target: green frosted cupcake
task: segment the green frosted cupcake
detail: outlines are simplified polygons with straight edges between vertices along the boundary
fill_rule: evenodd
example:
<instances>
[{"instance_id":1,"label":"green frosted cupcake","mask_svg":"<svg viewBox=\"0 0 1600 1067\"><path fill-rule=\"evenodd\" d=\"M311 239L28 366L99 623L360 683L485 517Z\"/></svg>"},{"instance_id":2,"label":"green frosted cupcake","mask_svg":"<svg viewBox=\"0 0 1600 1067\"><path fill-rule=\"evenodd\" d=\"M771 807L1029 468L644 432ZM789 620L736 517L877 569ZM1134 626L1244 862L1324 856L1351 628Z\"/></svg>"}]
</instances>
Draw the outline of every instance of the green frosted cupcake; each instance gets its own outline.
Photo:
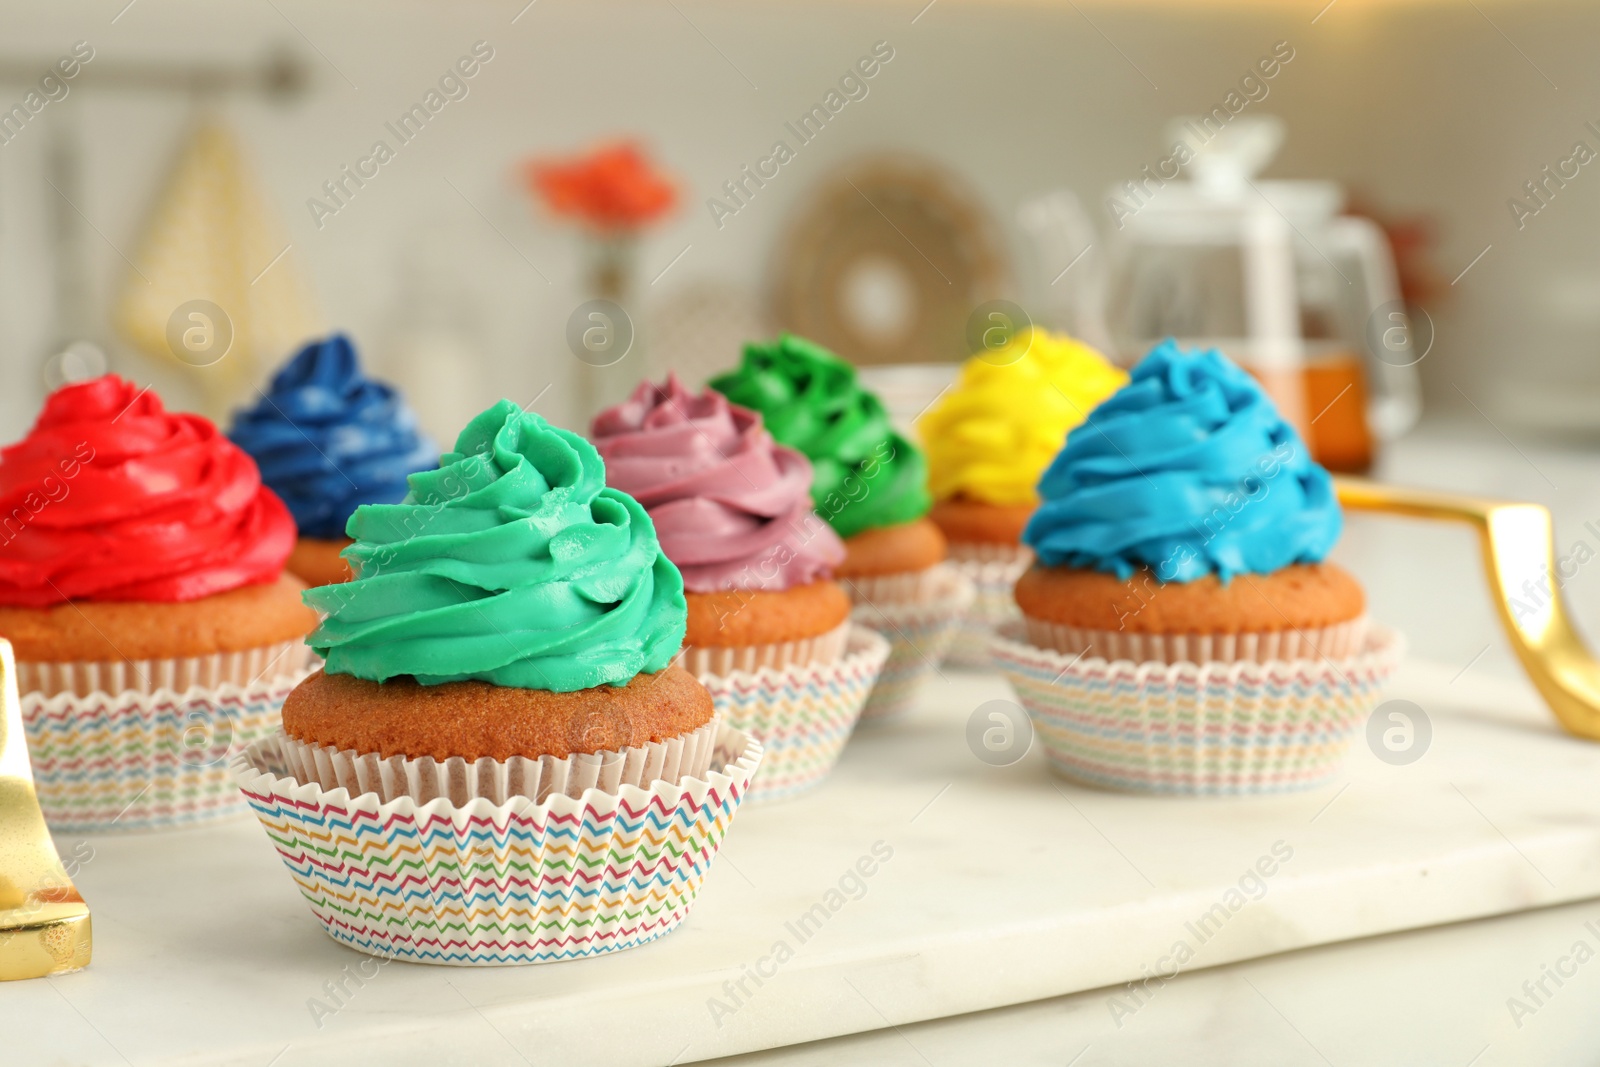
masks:
<instances>
[{"instance_id":1,"label":"green frosted cupcake","mask_svg":"<svg viewBox=\"0 0 1600 1067\"><path fill-rule=\"evenodd\" d=\"M936 593L936 568L948 554L945 537L927 516L931 506L925 457L917 446L893 428L880 398L860 385L855 367L816 344L786 333L774 342L746 344L739 369L711 380L710 385L735 403L758 410L773 438L806 454L815 471L812 493L816 510L846 542L847 558L834 574L857 590L858 598L887 603L923 600Z\"/></svg>"},{"instance_id":2,"label":"green frosted cupcake","mask_svg":"<svg viewBox=\"0 0 1600 1067\"><path fill-rule=\"evenodd\" d=\"M409 475L409 493L400 504L360 506L348 524L353 581L307 591L305 600L325 616L307 642L327 663L291 693L283 711L292 764L327 787L338 780L335 753L351 768L367 760L586 761L700 737L677 747L708 755L714 709L709 694L686 672L672 664L685 636L686 608L680 571L661 551L649 515L631 496L605 485L603 461L589 442L503 400L471 421L436 470Z\"/></svg>"}]
</instances>

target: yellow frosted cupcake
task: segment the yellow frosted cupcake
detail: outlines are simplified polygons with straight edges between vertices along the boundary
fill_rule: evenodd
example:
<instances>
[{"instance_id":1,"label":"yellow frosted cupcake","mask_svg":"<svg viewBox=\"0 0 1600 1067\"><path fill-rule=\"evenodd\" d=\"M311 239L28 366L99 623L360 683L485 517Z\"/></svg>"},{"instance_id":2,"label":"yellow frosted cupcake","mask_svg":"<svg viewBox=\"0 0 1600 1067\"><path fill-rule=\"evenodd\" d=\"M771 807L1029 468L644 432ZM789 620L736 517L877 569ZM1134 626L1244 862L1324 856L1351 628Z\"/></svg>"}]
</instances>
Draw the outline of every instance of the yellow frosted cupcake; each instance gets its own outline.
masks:
<instances>
[{"instance_id":1,"label":"yellow frosted cupcake","mask_svg":"<svg viewBox=\"0 0 1600 1067\"><path fill-rule=\"evenodd\" d=\"M1127 375L1092 348L1072 338L1033 327L1016 335L1005 347L973 356L963 366L956 384L916 424L927 454L929 489L935 502L929 516L948 539L950 560L973 580L978 595L964 622L971 640L957 640L949 660L961 666L987 667L989 638L994 626L1016 616L1011 586L1032 561L1032 552L1020 542L1023 527L1039 503L1036 484L1072 429L1084 421L1090 411L1128 381Z\"/></svg>"}]
</instances>

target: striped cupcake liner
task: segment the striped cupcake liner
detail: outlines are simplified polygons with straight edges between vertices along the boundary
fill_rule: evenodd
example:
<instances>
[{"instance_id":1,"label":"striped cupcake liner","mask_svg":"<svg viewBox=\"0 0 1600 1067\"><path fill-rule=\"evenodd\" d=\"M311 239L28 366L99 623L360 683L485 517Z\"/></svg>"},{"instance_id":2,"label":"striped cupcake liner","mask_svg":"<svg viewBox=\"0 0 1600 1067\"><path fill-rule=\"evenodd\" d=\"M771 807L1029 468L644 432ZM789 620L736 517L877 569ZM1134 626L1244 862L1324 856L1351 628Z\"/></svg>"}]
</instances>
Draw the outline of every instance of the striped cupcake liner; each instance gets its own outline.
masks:
<instances>
[{"instance_id":1,"label":"striped cupcake liner","mask_svg":"<svg viewBox=\"0 0 1600 1067\"><path fill-rule=\"evenodd\" d=\"M1071 656L1027 643L1021 623L1004 624L992 644L992 655L1028 712L1052 767L1062 775L1092 785L1135 792L1204 795L1280 793L1313 787L1332 778L1404 651L1403 637L1389 628L1371 625L1360 653L1344 660L1301 659L1260 664L1246 661L1166 664Z\"/></svg>"},{"instance_id":2,"label":"striped cupcake liner","mask_svg":"<svg viewBox=\"0 0 1600 1067\"><path fill-rule=\"evenodd\" d=\"M761 773L753 783L747 798L753 803L789 797L816 786L830 774L836 764L890 652L890 643L877 633L859 625L852 625L843 657L830 663L794 665L781 669L699 675L699 680L711 693L719 713L726 722L760 740L765 752Z\"/></svg>"},{"instance_id":3,"label":"striped cupcake liner","mask_svg":"<svg viewBox=\"0 0 1600 1067\"><path fill-rule=\"evenodd\" d=\"M820 635L783 642L741 646L688 646L681 651L679 665L694 675L714 674L725 675L740 671L752 672L767 668L780 669L794 664L827 663L837 659L844 651L850 631L850 623L848 618L838 626Z\"/></svg>"},{"instance_id":4,"label":"striped cupcake liner","mask_svg":"<svg viewBox=\"0 0 1600 1067\"><path fill-rule=\"evenodd\" d=\"M937 564L933 598L922 602L902 603L873 601L861 604L853 610L852 621L880 632L889 642L890 652L861 714L862 721L895 716L909 710L928 675L934 673L959 632L959 622L976 595L972 583L951 564Z\"/></svg>"},{"instance_id":5,"label":"striped cupcake liner","mask_svg":"<svg viewBox=\"0 0 1600 1067\"><path fill-rule=\"evenodd\" d=\"M70 693L85 697L95 694L118 694L130 691L150 694L159 692L184 693L194 688L213 689L227 684L246 689L265 677L300 676L307 672L314 655L300 638L255 648L191 657L134 660L49 662L45 661L18 661L18 688L23 695L32 692L47 697Z\"/></svg>"},{"instance_id":6,"label":"striped cupcake liner","mask_svg":"<svg viewBox=\"0 0 1600 1067\"><path fill-rule=\"evenodd\" d=\"M927 602L940 596L939 567L935 566L916 570L877 575L855 575L838 578L854 604L879 603Z\"/></svg>"},{"instance_id":7,"label":"striped cupcake liner","mask_svg":"<svg viewBox=\"0 0 1600 1067\"><path fill-rule=\"evenodd\" d=\"M334 940L375 956L444 965L505 965L555 962L633 948L668 933L684 920L762 760L762 746L740 730L721 726L712 770L703 779L625 787L614 793L591 789L578 798L555 793L542 802L520 795L499 804L480 798L459 806L442 797L421 805L406 796L384 803L373 791L353 797L344 788L327 791L287 776L280 734L257 742L232 759L232 774L319 922Z\"/></svg>"},{"instance_id":8,"label":"striped cupcake liner","mask_svg":"<svg viewBox=\"0 0 1600 1067\"><path fill-rule=\"evenodd\" d=\"M345 787L353 796L372 791L384 802L406 796L421 804L442 797L460 806L480 797L498 804L518 795L541 801L558 792L576 798L591 788L613 793L625 785L644 786L659 779L673 785L686 778L703 778L712 764L719 727L716 714L705 725L681 735L614 750L534 758L514 757L507 760L389 756L305 742L285 735L280 744L287 775L303 783L316 783L326 791Z\"/></svg>"},{"instance_id":9,"label":"striped cupcake liner","mask_svg":"<svg viewBox=\"0 0 1600 1067\"><path fill-rule=\"evenodd\" d=\"M1015 582L1033 561L1033 552L1025 546L988 544L973 545L953 543L950 547L950 563L971 581L976 592L972 607L960 618L960 630L947 653L945 662L955 667L973 670L990 670L994 665L988 650L997 626L1022 618L1014 598Z\"/></svg>"},{"instance_id":10,"label":"striped cupcake liner","mask_svg":"<svg viewBox=\"0 0 1600 1067\"><path fill-rule=\"evenodd\" d=\"M58 832L93 832L160 829L240 815L245 806L227 770L228 755L279 727L282 704L301 676L295 673L243 688L230 685L184 692L60 694L48 698L32 692L21 699L38 800L51 829Z\"/></svg>"}]
</instances>

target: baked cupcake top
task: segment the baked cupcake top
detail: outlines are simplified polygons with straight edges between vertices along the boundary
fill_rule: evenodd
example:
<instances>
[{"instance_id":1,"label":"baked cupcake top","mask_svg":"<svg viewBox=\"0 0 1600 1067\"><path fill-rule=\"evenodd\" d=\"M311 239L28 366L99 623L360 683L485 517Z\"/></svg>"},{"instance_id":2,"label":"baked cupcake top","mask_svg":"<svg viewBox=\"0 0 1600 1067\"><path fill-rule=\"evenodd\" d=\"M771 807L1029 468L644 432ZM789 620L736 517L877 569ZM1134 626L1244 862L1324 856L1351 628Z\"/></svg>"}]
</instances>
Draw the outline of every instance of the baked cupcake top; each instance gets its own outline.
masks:
<instances>
[{"instance_id":1,"label":"baked cupcake top","mask_svg":"<svg viewBox=\"0 0 1600 1067\"><path fill-rule=\"evenodd\" d=\"M880 399L859 385L854 367L816 344L786 333L770 344L747 343L739 369L711 380L710 385L736 403L760 412L773 438L806 454L815 468L812 495L817 511L844 538L865 530L911 522L925 515L932 504L926 488L926 463L920 450L892 428Z\"/></svg>"},{"instance_id":2,"label":"baked cupcake top","mask_svg":"<svg viewBox=\"0 0 1600 1067\"><path fill-rule=\"evenodd\" d=\"M201 416L167 412L157 395L113 374L61 387L51 394L26 438L0 451L0 605L41 608L70 600L172 602L189 601L278 578L295 541L295 527L284 505L262 482L255 462Z\"/></svg>"},{"instance_id":3,"label":"baked cupcake top","mask_svg":"<svg viewBox=\"0 0 1600 1067\"><path fill-rule=\"evenodd\" d=\"M502 686L568 692L606 684L623 686L638 674L666 668L683 643L687 610L679 571L661 551L648 513L630 495L606 486L604 465L591 443L504 399L471 420L437 469L409 475L410 492L400 505L360 505L348 525L356 543L345 552L357 574L351 582L308 590L304 600L326 616L307 643L328 661L325 670L379 682L405 675L427 685L474 679Z\"/></svg>"},{"instance_id":4,"label":"baked cupcake top","mask_svg":"<svg viewBox=\"0 0 1600 1067\"><path fill-rule=\"evenodd\" d=\"M687 590L703 593L732 589L784 590L828 577L846 554L837 534L813 514L811 505L812 465L799 451L776 444L758 414L709 389L694 395L671 373L662 385L642 382L627 401L599 414L590 435L605 464L607 483L635 498L649 512L663 551L679 567Z\"/></svg>"},{"instance_id":5,"label":"baked cupcake top","mask_svg":"<svg viewBox=\"0 0 1600 1067\"><path fill-rule=\"evenodd\" d=\"M414 413L390 385L364 377L351 341L341 333L307 344L274 376L269 389L255 406L237 413L229 437L257 461L264 481L286 502L302 535L322 539L342 538L349 518L360 503L398 503L407 493L406 475L437 465L438 448L418 430Z\"/></svg>"},{"instance_id":6,"label":"baked cupcake top","mask_svg":"<svg viewBox=\"0 0 1600 1067\"><path fill-rule=\"evenodd\" d=\"M974 356L964 363L954 386L918 421L917 430L927 452L930 492L937 501L960 497L1001 507L1037 504L1036 482L1062 446L1069 430L1083 422L1089 412L1129 380L1127 374L1084 343L1035 328L1016 335L1004 348Z\"/></svg>"},{"instance_id":7,"label":"baked cupcake top","mask_svg":"<svg viewBox=\"0 0 1600 1067\"><path fill-rule=\"evenodd\" d=\"M1130 383L1101 404L1070 436L1038 485L1043 501L1022 535L1044 564L1092 569L1127 578L1138 568L1149 568L1159 580L1185 582L1213 573L1225 582L1236 573L1270 573L1296 563L1314 563L1324 559L1339 537L1343 521L1328 472L1312 461L1305 445L1252 377L1216 350L1185 352L1169 339L1151 351L1133 370Z\"/></svg>"}]
</instances>

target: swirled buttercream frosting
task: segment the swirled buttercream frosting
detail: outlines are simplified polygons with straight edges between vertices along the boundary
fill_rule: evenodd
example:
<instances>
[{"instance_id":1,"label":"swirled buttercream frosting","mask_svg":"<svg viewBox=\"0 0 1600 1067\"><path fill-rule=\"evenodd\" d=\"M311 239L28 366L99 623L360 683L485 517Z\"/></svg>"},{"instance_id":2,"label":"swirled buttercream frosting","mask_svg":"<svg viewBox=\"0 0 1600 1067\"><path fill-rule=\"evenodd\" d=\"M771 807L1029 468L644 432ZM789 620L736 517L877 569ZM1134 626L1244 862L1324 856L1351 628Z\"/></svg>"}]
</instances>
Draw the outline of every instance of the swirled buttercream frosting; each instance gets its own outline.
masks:
<instances>
[{"instance_id":1,"label":"swirled buttercream frosting","mask_svg":"<svg viewBox=\"0 0 1600 1067\"><path fill-rule=\"evenodd\" d=\"M927 455L930 491L936 500L960 498L1001 506L1020 506L1038 503L1036 485L1043 472L1062 447L1068 433L1100 403L1128 381L1128 375L1082 342L1035 328L1015 336L1004 348L974 356L964 363L954 386L916 424Z\"/></svg>"},{"instance_id":2,"label":"swirled buttercream frosting","mask_svg":"<svg viewBox=\"0 0 1600 1067\"><path fill-rule=\"evenodd\" d=\"M1215 350L1185 352L1170 340L1156 347L1133 370L1130 383L1104 402L1073 432L1038 484L1043 501L1022 535L1043 563L1111 572L1123 578L1146 566L1162 581L1189 581L1214 572L1224 581L1239 573L1269 573L1293 564L1324 560L1342 532L1342 515L1327 471L1312 461L1305 444L1252 377Z\"/></svg>"},{"instance_id":3,"label":"swirled buttercream frosting","mask_svg":"<svg viewBox=\"0 0 1600 1067\"><path fill-rule=\"evenodd\" d=\"M921 450L893 429L880 399L859 384L854 367L816 344L788 334L769 344L747 343L739 369L711 380L710 386L737 404L756 410L775 439L806 454L814 468L812 495L816 510L844 538L866 530L909 522L925 516L932 504L926 488L926 464Z\"/></svg>"},{"instance_id":4,"label":"swirled buttercream frosting","mask_svg":"<svg viewBox=\"0 0 1600 1067\"><path fill-rule=\"evenodd\" d=\"M437 469L409 475L409 494L400 504L359 506L348 525L355 542L345 553L357 573L352 582L306 591L305 601L326 616L307 643L327 660L326 670L380 682L406 674L427 685L474 679L504 686L566 692L602 685L625 685L638 674L663 670L679 650L686 630L686 606L680 572L661 550L648 513L632 496L606 485L603 461L589 442L504 399L471 420Z\"/></svg>"},{"instance_id":5,"label":"swirled buttercream frosting","mask_svg":"<svg viewBox=\"0 0 1600 1067\"><path fill-rule=\"evenodd\" d=\"M237 413L229 437L257 460L264 481L287 503L302 536L335 540L345 535L345 525L357 506L364 503L398 503L407 493L406 475L435 465L439 454L435 444L419 431L414 413L390 385L364 377L351 341L343 333L305 345L276 375L255 406Z\"/></svg>"},{"instance_id":6,"label":"swirled buttercream frosting","mask_svg":"<svg viewBox=\"0 0 1600 1067\"><path fill-rule=\"evenodd\" d=\"M680 568L686 589L703 594L729 589L786 589L828 577L846 554L837 534L814 514L811 503L812 466L799 451L776 444L758 414L711 390L691 394L673 374L663 384L641 383L627 401L601 413L594 421L590 435L605 464L608 483L634 497L649 512L664 552Z\"/></svg>"},{"instance_id":7,"label":"swirled buttercream frosting","mask_svg":"<svg viewBox=\"0 0 1600 1067\"><path fill-rule=\"evenodd\" d=\"M167 412L158 396L115 375L63 386L50 395L28 436L0 452L0 605L44 607L70 600L173 602L195 600L251 584L275 581L295 543L294 523L282 502L262 483L255 462L202 416Z\"/></svg>"}]
</instances>

